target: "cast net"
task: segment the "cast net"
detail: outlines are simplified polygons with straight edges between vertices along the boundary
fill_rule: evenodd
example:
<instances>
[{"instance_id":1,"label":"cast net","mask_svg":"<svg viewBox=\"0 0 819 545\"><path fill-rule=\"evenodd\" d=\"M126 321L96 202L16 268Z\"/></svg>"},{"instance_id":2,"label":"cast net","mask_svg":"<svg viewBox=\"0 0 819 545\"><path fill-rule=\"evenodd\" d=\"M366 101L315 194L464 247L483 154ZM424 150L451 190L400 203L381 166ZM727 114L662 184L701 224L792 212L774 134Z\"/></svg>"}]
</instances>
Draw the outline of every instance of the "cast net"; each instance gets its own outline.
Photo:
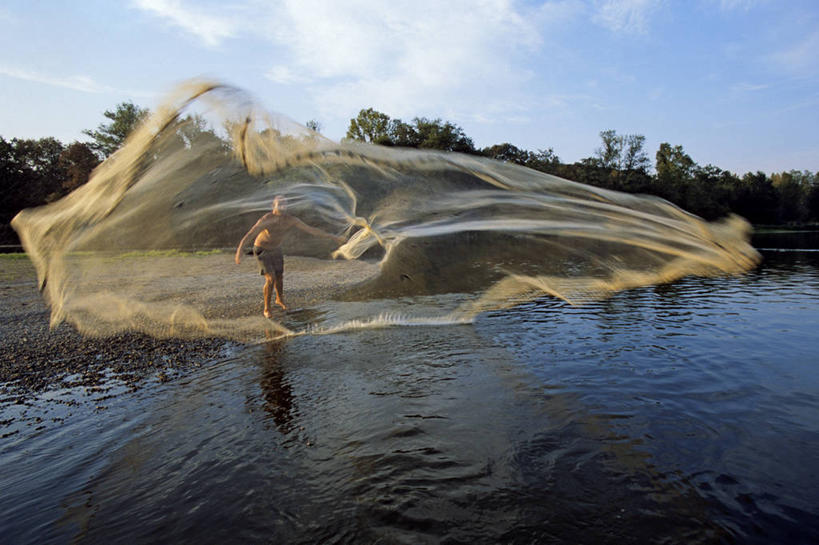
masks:
<instances>
[{"instance_id":1,"label":"cast net","mask_svg":"<svg viewBox=\"0 0 819 545\"><path fill-rule=\"evenodd\" d=\"M54 324L67 320L85 334L101 336L135 330L159 337L219 336L246 341L300 333L395 324L468 322L483 311L501 309L549 295L577 305L635 287L674 281L684 276L743 273L760 259L748 242L750 226L736 215L710 224L659 198L619 193L576 183L526 168L474 156L331 141L294 122L265 112L240 89L198 80L184 84L93 175L89 182L58 202L22 212L12 221L36 270ZM287 199L287 212L326 233L343 237L344 243L298 231L289 232L282 245L285 256L284 293L291 312L262 317L262 281L254 258L248 255L238 267L232 258L238 242L279 194Z\"/></svg>"}]
</instances>

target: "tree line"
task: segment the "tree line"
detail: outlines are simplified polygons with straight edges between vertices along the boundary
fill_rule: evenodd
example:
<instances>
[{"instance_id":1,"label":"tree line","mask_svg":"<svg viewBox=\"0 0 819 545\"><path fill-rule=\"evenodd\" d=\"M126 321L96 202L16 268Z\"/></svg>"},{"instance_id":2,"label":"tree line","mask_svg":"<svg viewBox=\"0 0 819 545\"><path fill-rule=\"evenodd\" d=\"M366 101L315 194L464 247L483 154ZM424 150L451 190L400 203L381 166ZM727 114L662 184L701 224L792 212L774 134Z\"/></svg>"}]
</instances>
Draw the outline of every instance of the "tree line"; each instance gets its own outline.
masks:
<instances>
[{"instance_id":1,"label":"tree line","mask_svg":"<svg viewBox=\"0 0 819 545\"><path fill-rule=\"evenodd\" d=\"M760 171L747 173L741 176L712 165L699 166L684 150L682 146L663 142L656 152L653 165L645 150L645 136L632 134L620 135L614 129L600 132L601 144L591 156L572 163L562 163L552 148L530 151L506 142L478 149L459 126L438 119L416 118L409 124L368 107L350 121L346 139L383 145L446 150L484 156L501 161L513 163L589 185L626 192L655 195L670 201L684 209L710 220L735 212L757 225L800 225L819 221L819 173L794 170L768 175Z\"/></svg>"},{"instance_id":2,"label":"tree line","mask_svg":"<svg viewBox=\"0 0 819 545\"><path fill-rule=\"evenodd\" d=\"M103 114L108 120L92 130L86 129L81 132L91 140L87 142L75 141L67 145L52 137L36 139L6 139L0 136L0 246L19 246L19 239L10 224L13 217L22 209L47 204L61 198L88 181L94 169L123 145L127 137L150 113L149 109L140 107L130 102L123 102ZM215 142L222 151L229 152L229 144L216 135L203 117L193 114L174 121L172 126L173 138L169 145L190 148L195 140L208 139Z\"/></svg>"},{"instance_id":3,"label":"tree line","mask_svg":"<svg viewBox=\"0 0 819 545\"><path fill-rule=\"evenodd\" d=\"M436 118L415 117L410 123L391 118L386 114L367 107L350 121L345 139L380 145L449 151L478 155L523 166L571 180L599 187L632 193L656 195L706 219L716 219L733 211L757 225L799 225L819 221L819 173L794 170L767 175L761 171L740 176L712 165L699 166L679 145L661 143L652 163L644 148L645 136L632 134L622 135L611 129L600 132L601 143L591 156L572 163L563 163L551 147L530 151L506 142L479 149L458 125ZM42 205L58 199L87 182L94 168L121 147L127 136L150 112L130 102L124 102L103 113L108 120L93 130L83 130L89 142L75 141L67 145L52 137L36 139L0 139L0 245L15 245L20 242L10 225L11 218L24 208ZM219 138L203 119L195 115L179 120L176 134L180 145L189 146L195 138ZM318 132L322 125L312 119L306 126ZM226 151L230 144L223 142Z\"/></svg>"}]
</instances>

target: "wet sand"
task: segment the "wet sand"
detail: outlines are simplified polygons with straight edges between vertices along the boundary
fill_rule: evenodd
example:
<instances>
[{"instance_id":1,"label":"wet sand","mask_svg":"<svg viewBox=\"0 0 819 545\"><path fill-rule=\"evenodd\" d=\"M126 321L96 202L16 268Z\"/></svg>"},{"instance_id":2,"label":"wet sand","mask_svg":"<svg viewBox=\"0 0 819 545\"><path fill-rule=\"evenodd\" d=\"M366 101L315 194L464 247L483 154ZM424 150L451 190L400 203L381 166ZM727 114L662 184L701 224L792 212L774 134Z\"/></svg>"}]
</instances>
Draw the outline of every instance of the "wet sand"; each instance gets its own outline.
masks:
<instances>
[{"instance_id":1,"label":"wet sand","mask_svg":"<svg viewBox=\"0 0 819 545\"><path fill-rule=\"evenodd\" d=\"M38 290L34 268L28 259L1 257L0 262L0 306L4 311L0 324L0 402L23 403L31 396L50 389L76 387L97 388L114 380L136 390L147 380L169 381L186 368L197 367L210 360L222 357L239 344L221 337L207 337L191 339L159 338L136 332L122 332L101 338L82 335L70 324L64 322L52 330L49 326L50 312ZM226 253L202 256L127 257L113 260L108 279L115 283L117 275L110 275L118 267L128 270L131 277L140 278L141 271L150 270L154 279L161 278L162 293L151 287L153 299L187 297L206 310L207 318L261 317L261 288L263 283L255 259L247 256L237 268L231 255ZM361 280L374 272L375 266L369 263L332 261L301 257L286 256L285 295L291 308L300 308L335 295L345 286Z\"/></svg>"}]
</instances>

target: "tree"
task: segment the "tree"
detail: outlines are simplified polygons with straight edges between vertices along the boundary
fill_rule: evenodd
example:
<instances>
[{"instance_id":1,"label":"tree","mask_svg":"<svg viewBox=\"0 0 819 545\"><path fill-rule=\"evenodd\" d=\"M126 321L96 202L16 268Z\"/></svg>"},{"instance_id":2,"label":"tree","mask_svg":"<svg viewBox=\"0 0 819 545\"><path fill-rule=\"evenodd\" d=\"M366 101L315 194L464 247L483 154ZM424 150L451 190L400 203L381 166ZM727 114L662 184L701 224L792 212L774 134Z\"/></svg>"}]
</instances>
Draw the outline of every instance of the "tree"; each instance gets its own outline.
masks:
<instances>
[{"instance_id":1,"label":"tree","mask_svg":"<svg viewBox=\"0 0 819 545\"><path fill-rule=\"evenodd\" d=\"M88 180L92 171L100 162L97 156L86 143L75 141L64 149L59 157L59 164L65 173L65 177L62 183L62 188L69 192L86 183Z\"/></svg>"},{"instance_id":2,"label":"tree","mask_svg":"<svg viewBox=\"0 0 819 545\"><path fill-rule=\"evenodd\" d=\"M807 207L809 219L815 222L819 222L819 172L814 177L811 188L808 194L807 201Z\"/></svg>"},{"instance_id":3,"label":"tree","mask_svg":"<svg viewBox=\"0 0 819 545\"><path fill-rule=\"evenodd\" d=\"M503 143L481 149L481 154L485 156L499 161L517 163L515 164L526 165L530 158L530 154L527 150L521 149L509 143Z\"/></svg>"},{"instance_id":4,"label":"tree","mask_svg":"<svg viewBox=\"0 0 819 545\"><path fill-rule=\"evenodd\" d=\"M29 205L33 182L35 174L31 167L21 156L18 146L19 140L15 139L7 141L0 136L0 212L2 221L5 225L19 210Z\"/></svg>"},{"instance_id":5,"label":"tree","mask_svg":"<svg viewBox=\"0 0 819 545\"><path fill-rule=\"evenodd\" d=\"M650 166L650 161L644 150L645 138L643 135L632 134L624 136L624 146L625 150L622 158L621 169L627 171L641 171L646 172Z\"/></svg>"},{"instance_id":6,"label":"tree","mask_svg":"<svg viewBox=\"0 0 819 545\"><path fill-rule=\"evenodd\" d=\"M12 142L16 149L17 160L31 169L39 178L53 182L53 185L58 185L64 174L59 164L59 157L64 148L62 143L51 136L39 139L13 139Z\"/></svg>"},{"instance_id":7,"label":"tree","mask_svg":"<svg viewBox=\"0 0 819 545\"><path fill-rule=\"evenodd\" d=\"M707 165L703 167L695 167L692 179L684 186L683 197L684 201L682 205L687 209L701 216L706 219L711 220L727 215L730 211L730 201L735 179L730 173L712 165Z\"/></svg>"},{"instance_id":8,"label":"tree","mask_svg":"<svg viewBox=\"0 0 819 545\"><path fill-rule=\"evenodd\" d=\"M377 111L372 108L361 109L356 118L352 118L345 138L377 144L391 143L389 132L390 124L390 117L383 113Z\"/></svg>"},{"instance_id":9,"label":"tree","mask_svg":"<svg viewBox=\"0 0 819 545\"><path fill-rule=\"evenodd\" d=\"M449 122L444 122L440 119L414 118L415 131L418 133L418 148L432 149L465 153L474 153L475 149L473 141L464 132L462 128Z\"/></svg>"},{"instance_id":10,"label":"tree","mask_svg":"<svg viewBox=\"0 0 819 545\"><path fill-rule=\"evenodd\" d=\"M536 152L529 152L529 157L525 166L541 171L553 174L556 174L560 164L560 159L555 153L552 147L545 149L540 149Z\"/></svg>"},{"instance_id":11,"label":"tree","mask_svg":"<svg viewBox=\"0 0 819 545\"><path fill-rule=\"evenodd\" d=\"M808 198L814 177L810 172L792 171L773 174L771 180L774 187L778 190L780 199L779 208L779 221L785 223L802 222L808 219Z\"/></svg>"},{"instance_id":12,"label":"tree","mask_svg":"<svg viewBox=\"0 0 819 545\"><path fill-rule=\"evenodd\" d=\"M0 137L0 239L5 243L15 244L19 242L15 234L8 224L17 212L25 208L42 205L59 197L64 193L62 186L65 176L64 170L58 162L64 146L57 140L50 137L38 139L14 139L7 141Z\"/></svg>"},{"instance_id":13,"label":"tree","mask_svg":"<svg viewBox=\"0 0 819 545\"><path fill-rule=\"evenodd\" d=\"M603 145L595 151L595 160L597 165L604 168L620 171L633 171L638 170L647 171L650 162L643 148L645 141L645 136L636 134L618 135L615 130L606 130L599 133Z\"/></svg>"},{"instance_id":14,"label":"tree","mask_svg":"<svg viewBox=\"0 0 819 545\"><path fill-rule=\"evenodd\" d=\"M622 137L617 136L616 131L611 129L602 131L599 134L603 145L595 150L595 155L597 159L597 164L603 168L612 169L619 169L624 142Z\"/></svg>"},{"instance_id":15,"label":"tree","mask_svg":"<svg viewBox=\"0 0 819 545\"><path fill-rule=\"evenodd\" d=\"M390 120L388 133L390 138L389 145L404 147L418 148L420 144L420 138L418 133L412 125L405 123L399 119Z\"/></svg>"},{"instance_id":16,"label":"tree","mask_svg":"<svg viewBox=\"0 0 819 545\"><path fill-rule=\"evenodd\" d=\"M128 136L149 114L149 110L138 106L129 101L118 104L114 111L106 110L103 115L112 121L107 124L103 123L98 126L97 130L83 130L83 133L94 140L89 145L91 149L98 153L101 158L107 158L121 147Z\"/></svg>"},{"instance_id":17,"label":"tree","mask_svg":"<svg viewBox=\"0 0 819 545\"><path fill-rule=\"evenodd\" d=\"M599 132L602 145L596 149L594 155L570 166L560 167L556 165L551 166L549 171L566 177L570 171L576 176L575 180L605 188L631 192L646 192L649 188L651 179L648 173L650 163L643 148L645 141L645 136L636 134L618 135L616 131L611 129Z\"/></svg>"},{"instance_id":18,"label":"tree","mask_svg":"<svg viewBox=\"0 0 819 545\"><path fill-rule=\"evenodd\" d=\"M61 142L51 136L39 139L12 139L10 157L15 169L14 177L11 183L19 193L16 198L20 198L21 208L38 205L55 200L62 194L61 190L65 172L59 163L59 158L64 148Z\"/></svg>"},{"instance_id":19,"label":"tree","mask_svg":"<svg viewBox=\"0 0 819 545\"><path fill-rule=\"evenodd\" d=\"M525 166L537 170L551 173L555 172L560 163L559 157L554 152L552 148L538 150L534 152L519 148L509 143L502 143L481 149L479 153L484 156L497 160L505 162L510 162Z\"/></svg>"},{"instance_id":20,"label":"tree","mask_svg":"<svg viewBox=\"0 0 819 545\"><path fill-rule=\"evenodd\" d=\"M192 114L181 118L175 119L166 129L167 133L171 135L170 145L190 150L196 147L211 145L217 149L224 153L230 153L231 147L230 142L218 136L206 118L199 114Z\"/></svg>"},{"instance_id":21,"label":"tree","mask_svg":"<svg viewBox=\"0 0 819 545\"><path fill-rule=\"evenodd\" d=\"M305 125L307 129L308 128L316 133L321 133L322 129L322 127L321 123L316 120L310 119L312 120L307 121Z\"/></svg>"},{"instance_id":22,"label":"tree","mask_svg":"<svg viewBox=\"0 0 819 545\"><path fill-rule=\"evenodd\" d=\"M778 212L779 196L770 179L762 172L751 173L747 173L735 184L730 204L730 209L753 223L760 224L776 224Z\"/></svg>"},{"instance_id":23,"label":"tree","mask_svg":"<svg viewBox=\"0 0 819 545\"><path fill-rule=\"evenodd\" d=\"M414 118L412 124L407 124L398 119L392 119L387 115L370 108L361 110L356 118L352 118L345 138L383 145L430 149L468 153L476 153L473 141L466 135L461 127L449 122L445 122L440 119Z\"/></svg>"},{"instance_id":24,"label":"tree","mask_svg":"<svg viewBox=\"0 0 819 545\"><path fill-rule=\"evenodd\" d=\"M667 143L662 143L659 148L656 154L656 172L658 182L669 184L682 182L690 179L697 164L684 151L682 146L678 145L673 147Z\"/></svg>"}]
</instances>

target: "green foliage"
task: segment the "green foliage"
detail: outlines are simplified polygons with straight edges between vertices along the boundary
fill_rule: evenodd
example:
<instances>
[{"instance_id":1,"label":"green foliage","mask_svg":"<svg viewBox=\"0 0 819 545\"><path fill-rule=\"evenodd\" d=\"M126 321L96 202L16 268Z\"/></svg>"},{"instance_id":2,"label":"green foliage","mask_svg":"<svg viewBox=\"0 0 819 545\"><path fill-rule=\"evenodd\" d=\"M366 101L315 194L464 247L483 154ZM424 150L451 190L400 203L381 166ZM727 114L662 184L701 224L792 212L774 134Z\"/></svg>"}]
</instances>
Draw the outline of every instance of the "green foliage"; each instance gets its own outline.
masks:
<instances>
[{"instance_id":1,"label":"green foliage","mask_svg":"<svg viewBox=\"0 0 819 545\"><path fill-rule=\"evenodd\" d=\"M40 205L55 199L60 192L64 173L59 163L59 157L63 150L62 144L54 138L30 139L14 139L7 141L0 136L0 226L0 244L17 244L17 236L8 224L18 211L24 208Z\"/></svg>"},{"instance_id":2,"label":"green foliage","mask_svg":"<svg viewBox=\"0 0 819 545\"><path fill-rule=\"evenodd\" d=\"M807 201L807 207L809 220L813 222L819 222L819 173L814 175L814 180L808 194Z\"/></svg>"},{"instance_id":3,"label":"green foliage","mask_svg":"<svg viewBox=\"0 0 819 545\"><path fill-rule=\"evenodd\" d=\"M712 165L700 166L680 146L662 143L656 153L655 174L649 175L649 161L644 151L645 137L641 135L619 135L613 129L600 132L601 144L593 156L572 164L563 164L552 148L529 151L506 142L476 150L473 142L458 125L440 120L417 117L409 124L368 107L350 121L347 138L376 144L479 154L496 160L513 163L593 186L633 193L648 193L668 199L684 209L708 219L714 219L734 211L754 224L777 225L819 222L819 174L796 170L768 175L762 172L748 173L741 177ZM83 131L95 140L90 143L75 142L66 147L54 138L0 140L0 244L15 244L19 241L8 223L20 210L53 201L85 183L101 158L114 152L149 111L127 102L104 114L112 122L100 125L97 131ZM208 144L229 154L230 144L219 137L203 117L193 114L175 121L170 145L184 150ZM310 120L306 126L318 133L321 129L320 123ZM234 127L226 125L228 133Z\"/></svg>"},{"instance_id":4,"label":"green foliage","mask_svg":"<svg viewBox=\"0 0 819 545\"><path fill-rule=\"evenodd\" d=\"M746 173L739 182L735 185L730 208L736 213L757 224L773 224L778 222L778 207L780 198L770 179L762 172Z\"/></svg>"},{"instance_id":5,"label":"green foliage","mask_svg":"<svg viewBox=\"0 0 819 545\"><path fill-rule=\"evenodd\" d=\"M642 135L633 134L627 135L618 135L615 130L606 130L599 133L603 145L595 151L595 157L590 160L592 164L603 168L621 171L631 171L638 170L647 171L650 163L643 149L646 138Z\"/></svg>"},{"instance_id":6,"label":"green foliage","mask_svg":"<svg viewBox=\"0 0 819 545\"><path fill-rule=\"evenodd\" d=\"M2 190L0 197L0 211L4 215L13 214L25 207L38 205L52 199L51 195L60 190L65 174L59 163L59 158L63 150L62 144L54 138L30 139L12 139L9 143L0 137L0 186Z\"/></svg>"},{"instance_id":7,"label":"green foliage","mask_svg":"<svg viewBox=\"0 0 819 545\"><path fill-rule=\"evenodd\" d=\"M464 132L462 128L449 122L445 122L440 119L414 118L412 124L407 124L398 119L392 119L386 114L370 108L361 110L356 118L350 120L350 124L346 135L347 139L382 145L460 152L465 153L476 153L473 141Z\"/></svg>"},{"instance_id":8,"label":"green foliage","mask_svg":"<svg viewBox=\"0 0 819 545\"><path fill-rule=\"evenodd\" d=\"M729 205L734 178L731 174L711 165L703 167L694 167L693 178L680 185L682 202L686 202L691 210L696 209L698 214L706 219L713 220L731 213Z\"/></svg>"},{"instance_id":9,"label":"green foliage","mask_svg":"<svg viewBox=\"0 0 819 545\"><path fill-rule=\"evenodd\" d=\"M75 142L66 147L55 138L49 137L38 139L14 139L7 141L0 136L0 244L18 244L18 239L9 225L12 218L22 209L42 205L60 198L80 185L86 183L91 172L100 161L85 143Z\"/></svg>"},{"instance_id":10,"label":"green foliage","mask_svg":"<svg viewBox=\"0 0 819 545\"><path fill-rule=\"evenodd\" d=\"M88 145L103 158L107 158L121 147L128 135L148 116L149 112L148 108L142 108L129 101L121 103L112 111L107 109L103 115L112 121L108 123L101 123L96 130L84 130L82 133L92 138L93 142Z\"/></svg>"},{"instance_id":11,"label":"green foliage","mask_svg":"<svg viewBox=\"0 0 819 545\"><path fill-rule=\"evenodd\" d=\"M529 158L526 164L528 167L546 172L554 173L558 165L560 165L560 159L551 147L546 149L540 149L536 152L529 152Z\"/></svg>"},{"instance_id":12,"label":"green foliage","mask_svg":"<svg viewBox=\"0 0 819 545\"><path fill-rule=\"evenodd\" d=\"M519 148L509 143L503 143L484 148L479 151L481 155L500 161L514 163L541 171L555 173L561 161L552 148L538 150L534 152Z\"/></svg>"},{"instance_id":13,"label":"green foliage","mask_svg":"<svg viewBox=\"0 0 819 545\"><path fill-rule=\"evenodd\" d=\"M390 122L389 116L383 113L377 111L372 108L367 108L360 111L357 117L351 120L346 136L347 140L348 139L378 144L384 144L391 143L389 134Z\"/></svg>"},{"instance_id":14,"label":"green foliage","mask_svg":"<svg viewBox=\"0 0 819 545\"><path fill-rule=\"evenodd\" d=\"M780 195L779 216L780 222L791 222L802 223L808 221L810 215L809 204L809 198L817 178L810 172L794 170L771 175L771 182Z\"/></svg>"},{"instance_id":15,"label":"green foliage","mask_svg":"<svg viewBox=\"0 0 819 545\"><path fill-rule=\"evenodd\" d=\"M624 136L624 150L622 156L622 161L621 168L624 170L638 170L647 171L649 167L650 162L643 149L645 142L645 136L633 134Z\"/></svg>"},{"instance_id":16,"label":"green foliage","mask_svg":"<svg viewBox=\"0 0 819 545\"><path fill-rule=\"evenodd\" d=\"M561 166L551 171L558 175L587 184L614 190L637 193L651 192L651 178L648 173L649 161L643 148L646 139L642 134L618 135L614 129L599 132L602 146L595 150L594 156L583 159L574 165Z\"/></svg>"},{"instance_id":17,"label":"green foliage","mask_svg":"<svg viewBox=\"0 0 819 545\"><path fill-rule=\"evenodd\" d=\"M676 185L691 179L696 163L683 150L682 146L678 145L673 147L667 143L662 143L659 148L656 154L656 175L658 183L665 184Z\"/></svg>"},{"instance_id":18,"label":"green foliage","mask_svg":"<svg viewBox=\"0 0 819 545\"><path fill-rule=\"evenodd\" d=\"M219 137L209 123L206 118L198 114L192 114L176 120L173 123L169 128L173 135L170 142L170 146L189 150L202 145L211 145L223 153L228 154L231 150L231 143Z\"/></svg>"},{"instance_id":19,"label":"green foliage","mask_svg":"<svg viewBox=\"0 0 819 545\"><path fill-rule=\"evenodd\" d=\"M429 120L429 119L415 117L413 121L414 125L409 128L411 135L414 131L416 145L411 147L466 153L475 153L474 142L467 136L461 128L449 122L444 122L440 119Z\"/></svg>"},{"instance_id":20,"label":"green foliage","mask_svg":"<svg viewBox=\"0 0 819 545\"><path fill-rule=\"evenodd\" d=\"M620 191L651 194L670 200L684 209L708 219L715 219L733 212L743 216L753 223L764 224L800 223L819 220L819 177L809 172L792 171L767 177L764 173L748 173L742 178L712 165L700 166L684 151L683 146L662 143L656 153L655 175L649 173L650 161L644 149L646 137L636 134L619 135L615 130L600 131L601 145L592 156L572 164L562 164L552 148L531 152L507 142L476 150L471 139L457 126L439 119L415 118L410 125L373 109L362 109L356 118L351 120L347 138L376 144L475 153L500 161L513 163L590 185Z\"/></svg>"},{"instance_id":21,"label":"green foliage","mask_svg":"<svg viewBox=\"0 0 819 545\"><path fill-rule=\"evenodd\" d=\"M99 159L96 155L86 143L75 141L63 150L58 159L59 166L63 169L65 176L61 187L66 191L71 191L87 182L93 169L100 163Z\"/></svg>"},{"instance_id":22,"label":"green foliage","mask_svg":"<svg viewBox=\"0 0 819 545\"><path fill-rule=\"evenodd\" d=\"M322 127L321 123L316 120L310 120L304 125L308 128L316 133L321 133L322 129Z\"/></svg>"},{"instance_id":23,"label":"green foliage","mask_svg":"<svg viewBox=\"0 0 819 545\"><path fill-rule=\"evenodd\" d=\"M504 162L510 162L525 166L529 159L529 151L519 148L509 143L503 143L481 149L481 154L487 157Z\"/></svg>"},{"instance_id":24,"label":"green foliage","mask_svg":"<svg viewBox=\"0 0 819 545\"><path fill-rule=\"evenodd\" d=\"M603 143L602 147L597 149L594 154L597 156L596 165L604 168L611 169L615 169L619 168L620 158L622 154L622 150L623 142L622 138L618 138L615 130L606 130L599 133Z\"/></svg>"}]
</instances>

